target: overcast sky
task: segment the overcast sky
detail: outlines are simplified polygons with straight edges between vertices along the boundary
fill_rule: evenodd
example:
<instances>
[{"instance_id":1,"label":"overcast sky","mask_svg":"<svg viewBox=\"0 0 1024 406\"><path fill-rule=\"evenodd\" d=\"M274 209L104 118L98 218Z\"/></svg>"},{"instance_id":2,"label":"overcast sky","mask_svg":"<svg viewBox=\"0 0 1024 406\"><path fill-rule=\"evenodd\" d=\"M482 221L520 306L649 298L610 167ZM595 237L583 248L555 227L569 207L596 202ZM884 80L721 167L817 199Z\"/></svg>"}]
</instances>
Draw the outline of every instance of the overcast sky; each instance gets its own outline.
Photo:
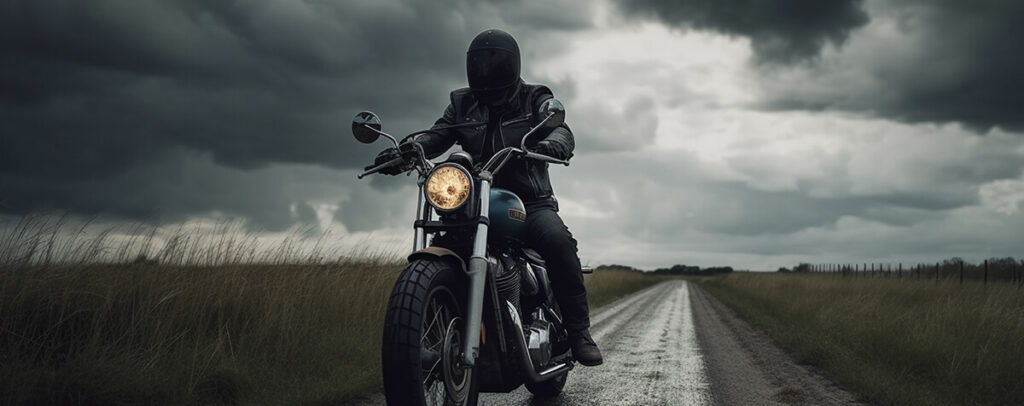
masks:
<instances>
[{"instance_id":1,"label":"overcast sky","mask_svg":"<svg viewBox=\"0 0 1024 406\"><path fill-rule=\"evenodd\" d=\"M1024 256L1024 52L1024 1L800 1L712 0L510 1L266 0L238 2L130 0L58 1L13 0L0 3L0 212L9 219L28 213L55 210L112 223L137 222L163 226L224 218L244 218L250 231L275 233L310 224L338 236L405 248L410 240L416 181L410 177L358 181L355 176L385 144L359 145L349 134L351 116L363 109L380 114L386 130L398 136L430 125L446 107L449 90L465 86L464 53L472 37L486 28L500 28L515 35L523 52L524 80L549 85L566 106L578 149L570 167L551 168L562 215L580 243L581 259L590 264L619 263L651 268L679 263L769 269L805 262L932 262L957 255L973 261L994 256Z\"/></svg>"}]
</instances>

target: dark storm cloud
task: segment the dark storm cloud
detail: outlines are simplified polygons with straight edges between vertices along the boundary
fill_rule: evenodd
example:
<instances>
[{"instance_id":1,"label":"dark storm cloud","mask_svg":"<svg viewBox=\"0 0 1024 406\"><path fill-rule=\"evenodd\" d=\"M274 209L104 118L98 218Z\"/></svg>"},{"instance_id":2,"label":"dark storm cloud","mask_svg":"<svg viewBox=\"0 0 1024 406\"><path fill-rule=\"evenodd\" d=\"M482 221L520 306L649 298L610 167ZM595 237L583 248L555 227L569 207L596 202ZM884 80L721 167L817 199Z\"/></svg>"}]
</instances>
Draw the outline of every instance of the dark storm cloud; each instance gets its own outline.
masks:
<instances>
[{"instance_id":1,"label":"dark storm cloud","mask_svg":"<svg viewBox=\"0 0 1024 406\"><path fill-rule=\"evenodd\" d=\"M315 166L288 167L272 166L251 170L224 167L213 161L210 153L192 151L178 148L161 152L130 170L100 178L41 181L37 179L0 173L0 184L21 193L12 196L11 205L26 201L39 202L34 210L69 210L74 214L160 223L183 221L196 214L220 214L228 217L249 219L253 230L281 231L299 222L312 222L311 208L303 207L306 199L330 199L342 191L337 184L342 177L339 172ZM62 206L51 202L74 202L74 207Z\"/></svg>"},{"instance_id":2,"label":"dark storm cloud","mask_svg":"<svg viewBox=\"0 0 1024 406\"><path fill-rule=\"evenodd\" d=\"M336 168L355 168L366 164L383 143L365 147L352 141L348 129L352 114L370 108L385 118L385 130L398 133L429 125L443 109L450 89L464 85L464 47L477 32L495 26L514 32L525 45L548 30L586 27L590 18L586 11L556 18L545 8L527 7L522 2L404 1L335 2L299 1L251 1L243 2L98 0L94 1L8 1L0 4L0 154L0 210L19 214L48 207L86 213L100 212L145 220L222 210L268 222L270 229L292 221L290 206L308 196L281 196L286 186L267 179L248 201L221 201L202 190L177 190L163 181L183 168L168 161L180 156L179 151L196 151L212 159L195 178L213 190L241 192L229 182L258 183L259 179L241 180L250 171L279 163L319 165ZM311 212L303 207L300 216L308 220Z\"/></svg>"},{"instance_id":3,"label":"dark storm cloud","mask_svg":"<svg viewBox=\"0 0 1024 406\"><path fill-rule=\"evenodd\" d=\"M967 3L956 1L909 1L871 4L872 19L887 23L879 26L878 33L865 32L865 38L873 41L854 54L838 56L836 62L811 69L808 73L775 83L769 87L769 107L783 109L835 109L861 111L880 116L910 122L961 122L982 132L996 126L1013 131L1024 130L1024 70L1024 53L1020 52L1019 38L1024 38L1024 3L1010 0ZM894 34L884 34L885 27L896 27Z\"/></svg>"},{"instance_id":4,"label":"dark storm cloud","mask_svg":"<svg viewBox=\"0 0 1024 406\"><path fill-rule=\"evenodd\" d=\"M959 1L955 0L863 1L858 0L826 1L687 0L681 1L643 0L618 0L621 9L632 15L657 19L669 25L711 31L749 39L766 89L763 107L772 110L849 110L906 122L960 122L983 133L997 126L1012 131L1024 130L1024 53L1020 52L1019 39L1024 37L1024 2L1009 0ZM825 44L835 44L836 52L823 54Z\"/></svg>"},{"instance_id":5,"label":"dark storm cloud","mask_svg":"<svg viewBox=\"0 0 1024 406\"><path fill-rule=\"evenodd\" d=\"M771 1L749 0L618 0L621 9L632 15L655 18L670 25L719 32L724 34L749 38L754 52L759 61L773 63L777 62L790 63L816 56L827 42L842 46L852 30L864 25L869 20L861 7L862 0L841 0L831 1L809 0L777 0Z\"/></svg>"}]
</instances>

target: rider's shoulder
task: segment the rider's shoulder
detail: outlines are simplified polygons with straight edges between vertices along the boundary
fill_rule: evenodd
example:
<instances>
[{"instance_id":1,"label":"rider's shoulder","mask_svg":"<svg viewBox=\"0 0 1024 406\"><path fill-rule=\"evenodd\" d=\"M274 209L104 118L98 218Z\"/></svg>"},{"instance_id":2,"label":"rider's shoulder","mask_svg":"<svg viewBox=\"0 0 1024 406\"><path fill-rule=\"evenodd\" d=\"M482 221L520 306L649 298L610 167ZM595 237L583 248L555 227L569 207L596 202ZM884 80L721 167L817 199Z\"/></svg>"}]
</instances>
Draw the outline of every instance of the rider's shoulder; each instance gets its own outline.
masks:
<instances>
[{"instance_id":1,"label":"rider's shoulder","mask_svg":"<svg viewBox=\"0 0 1024 406\"><path fill-rule=\"evenodd\" d=\"M461 104L466 101L474 100L471 90L467 87L463 87L451 91L450 95L450 99L453 105L457 106Z\"/></svg>"},{"instance_id":2,"label":"rider's shoulder","mask_svg":"<svg viewBox=\"0 0 1024 406\"><path fill-rule=\"evenodd\" d=\"M451 91L451 94L454 95L458 94L459 95L463 95L471 93L471 91L469 87L461 87L463 88L458 88Z\"/></svg>"},{"instance_id":3,"label":"rider's shoulder","mask_svg":"<svg viewBox=\"0 0 1024 406\"><path fill-rule=\"evenodd\" d=\"M470 110L475 103L475 99L471 91L468 87L454 89L450 94L450 101L451 105L455 110L456 114L460 117Z\"/></svg>"},{"instance_id":4,"label":"rider's shoulder","mask_svg":"<svg viewBox=\"0 0 1024 406\"><path fill-rule=\"evenodd\" d=\"M548 86L544 84L540 84L528 83L523 82L520 92L533 96L544 94L553 95L552 90Z\"/></svg>"},{"instance_id":5,"label":"rider's shoulder","mask_svg":"<svg viewBox=\"0 0 1024 406\"><path fill-rule=\"evenodd\" d=\"M546 99L554 97L552 90L547 86L543 84L529 84L524 82L521 88L521 94L526 95L525 100L527 100L530 105L535 106Z\"/></svg>"}]
</instances>

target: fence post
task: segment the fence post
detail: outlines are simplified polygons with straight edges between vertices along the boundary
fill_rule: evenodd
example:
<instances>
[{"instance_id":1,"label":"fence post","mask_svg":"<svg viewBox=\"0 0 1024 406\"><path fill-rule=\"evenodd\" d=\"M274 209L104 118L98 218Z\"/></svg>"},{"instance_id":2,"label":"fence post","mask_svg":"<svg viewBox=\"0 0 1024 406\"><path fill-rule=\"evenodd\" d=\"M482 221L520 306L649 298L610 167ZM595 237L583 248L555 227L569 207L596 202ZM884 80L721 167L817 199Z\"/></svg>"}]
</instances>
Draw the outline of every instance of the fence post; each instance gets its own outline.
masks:
<instances>
[{"instance_id":1,"label":"fence post","mask_svg":"<svg viewBox=\"0 0 1024 406\"><path fill-rule=\"evenodd\" d=\"M986 259L984 262L984 284L987 285L988 277L989 265L989 261Z\"/></svg>"},{"instance_id":2,"label":"fence post","mask_svg":"<svg viewBox=\"0 0 1024 406\"><path fill-rule=\"evenodd\" d=\"M898 265L898 268L897 275L900 280L902 277L902 265L901 261Z\"/></svg>"},{"instance_id":3,"label":"fence post","mask_svg":"<svg viewBox=\"0 0 1024 406\"><path fill-rule=\"evenodd\" d=\"M937 262L936 264L935 275L935 279L936 283L938 283L939 277L940 265L941 264Z\"/></svg>"},{"instance_id":4,"label":"fence post","mask_svg":"<svg viewBox=\"0 0 1024 406\"><path fill-rule=\"evenodd\" d=\"M964 271L964 263L962 260L959 265L960 265L960 269L959 282L962 286L963 283Z\"/></svg>"},{"instance_id":5,"label":"fence post","mask_svg":"<svg viewBox=\"0 0 1024 406\"><path fill-rule=\"evenodd\" d=\"M1018 289L1020 289L1023 285L1024 287L1024 269L1019 269L1018 272L1019 275L1018 280ZM1021 261L1020 259L1021 267L1022 268L1024 268L1024 259L1022 259Z\"/></svg>"}]
</instances>

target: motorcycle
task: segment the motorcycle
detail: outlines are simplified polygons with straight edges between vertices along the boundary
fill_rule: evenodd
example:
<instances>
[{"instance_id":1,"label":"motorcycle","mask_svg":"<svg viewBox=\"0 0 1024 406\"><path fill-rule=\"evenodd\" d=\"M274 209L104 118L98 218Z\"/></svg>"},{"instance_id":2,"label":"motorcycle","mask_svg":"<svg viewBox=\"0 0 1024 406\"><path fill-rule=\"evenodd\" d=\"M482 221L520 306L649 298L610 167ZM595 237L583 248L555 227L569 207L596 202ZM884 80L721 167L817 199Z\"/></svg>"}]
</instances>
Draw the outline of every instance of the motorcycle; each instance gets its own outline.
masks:
<instances>
[{"instance_id":1,"label":"motorcycle","mask_svg":"<svg viewBox=\"0 0 1024 406\"><path fill-rule=\"evenodd\" d=\"M495 175L512 159L528 159L567 166L569 162L527 150L527 139L543 127L555 127L563 123L565 111L559 101L550 98L540 109L546 117L528 130L519 147L507 147L497 151L486 163L475 163L471 155L459 150L440 162L430 161L419 144L412 142L416 137L437 129L418 131L404 137L401 143L383 131L379 116L367 111L356 114L351 125L355 139L368 145L383 136L402 152L399 157L367 169L359 178L396 166L400 172L418 173L418 197L413 250L389 297L382 340L382 370L386 403L393 405L476 405L480 392L509 392L524 384L535 396L548 397L560 394L575 364L560 311L555 300L543 259L522 240L527 211L521 199L510 191L491 186ZM487 123L472 122L449 126L444 129L480 126Z\"/></svg>"}]
</instances>

